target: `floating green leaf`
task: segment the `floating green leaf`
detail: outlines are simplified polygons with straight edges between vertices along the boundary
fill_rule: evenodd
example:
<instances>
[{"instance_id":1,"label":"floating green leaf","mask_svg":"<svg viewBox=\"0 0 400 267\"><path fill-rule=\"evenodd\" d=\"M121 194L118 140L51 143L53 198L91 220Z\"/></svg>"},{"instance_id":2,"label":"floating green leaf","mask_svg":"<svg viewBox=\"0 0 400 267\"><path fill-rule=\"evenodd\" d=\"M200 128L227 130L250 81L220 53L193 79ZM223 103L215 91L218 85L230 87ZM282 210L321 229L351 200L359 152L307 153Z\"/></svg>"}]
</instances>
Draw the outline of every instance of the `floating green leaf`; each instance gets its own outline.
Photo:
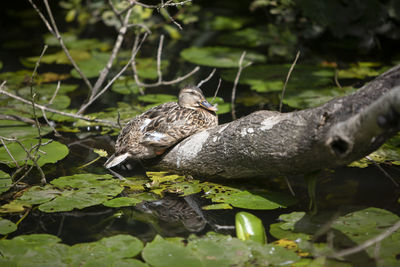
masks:
<instances>
[{"instance_id":1,"label":"floating green leaf","mask_svg":"<svg viewBox=\"0 0 400 267\"><path fill-rule=\"evenodd\" d=\"M6 219L0 217L0 233L1 235L5 235L9 233L14 232L16 229L17 231L17 226L12 222Z\"/></svg>"},{"instance_id":2,"label":"floating green leaf","mask_svg":"<svg viewBox=\"0 0 400 267\"><path fill-rule=\"evenodd\" d=\"M136 60L136 64L137 72L138 76L145 79L155 79L158 77L157 68L157 61L153 58L137 58ZM166 60L161 60L161 63L160 68L163 74L166 74L166 71L170 63Z\"/></svg>"},{"instance_id":3,"label":"floating green leaf","mask_svg":"<svg viewBox=\"0 0 400 267\"><path fill-rule=\"evenodd\" d=\"M39 209L44 212L52 212L69 211L75 208L80 209L100 204L106 201L122 192L123 188L111 175L80 174L79 174L71 176L65 176L54 180L50 183L58 188L62 189L61 194L49 202L44 203L39 206Z\"/></svg>"},{"instance_id":4,"label":"floating green leaf","mask_svg":"<svg viewBox=\"0 0 400 267\"><path fill-rule=\"evenodd\" d=\"M380 68L382 69L377 69L377 67L380 67L380 63L374 62L359 62L355 64L350 64L350 67L346 69L342 69L338 71L338 78L341 79L351 78L352 80L353 78L360 79L365 79L366 77L377 76L385 71L389 67Z\"/></svg>"},{"instance_id":5,"label":"floating green leaf","mask_svg":"<svg viewBox=\"0 0 400 267\"><path fill-rule=\"evenodd\" d=\"M288 72L290 68L290 64L280 64L278 65L269 65L251 66L243 70L239 82L240 83L249 85L251 89L260 92L281 91ZM334 73L332 68L320 67L309 65L296 65L289 80L286 93L288 93L292 90L296 92L300 89L309 89L318 88L332 84ZM222 75L223 79L233 82L237 74L237 70L223 70Z\"/></svg>"},{"instance_id":6,"label":"floating green leaf","mask_svg":"<svg viewBox=\"0 0 400 267\"><path fill-rule=\"evenodd\" d=\"M355 167L364 168L370 164L377 163L387 163L396 165L400 165L400 135L397 135L389 140L377 150L372 153L366 157L363 158L348 165L351 167Z\"/></svg>"},{"instance_id":7,"label":"floating green leaf","mask_svg":"<svg viewBox=\"0 0 400 267\"><path fill-rule=\"evenodd\" d=\"M292 205L296 202L293 198L288 195L285 195L272 192L264 192L260 194L255 194L248 191L239 191L231 193L225 194L226 191L222 193L218 193L214 195L212 193L207 196L211 198L213 202L221 202L229 204L235 207L240 208L259 210L267 210L281 208L286 207Z\"/></svg>"},{"instance_id":8,"label":"floating green leaf","mask_svg":"<svg viewBox=\"0 0 400 267\"><path fill-rule=\"evenodd\" d=\"M147 243L145 247L142 252L142 256L146 262L152 266L159 267L163 266L167 267L172 266L180 267L193 266L203 266L200 260L187 248L182 244L174 242L169 242L157 235L152 242Z\"/></svg>"},{"instance_id":9,"label":"floating green leaf","mask_svg":"<svg viewBox=\"0 0 400 267\"><path fill-rule=\"evenodd\" d=\"M131 197L117 197L119 198L115 198L102 203L104 204L102 205L109 207L119 207L130 206L134 206L139 203L143 201L142 199Z\"/></svg>"},{"instance_id":10,"label":"floating green leaf","mask_svg":"<svg viewBox=\"0 0 400 267\"><path fill-rule=\"evenodd\" d=\"M72 64L66 55L64 51L60 51L53 54L45 54L41 59L41 63L52 64ZM71 57L77 62L81 62L87 60L89 60L91 57L90 53L84 50L76 49L78 50L69 50ZM37 56L33 57L29 57L24 60L21 60L21 63L27 67L31 67L35 65L39 58L40 57Z\"/></svg>"},{"instance_id":11,"label":"floating green leaf","mask_svg":"<svg viewBox=\"0 0 400 267\"><path fill-rule=\"evenodd\" d=\"M79 38L78 37L75 33L70 33L66 32L68 33L63 33L61 34L63 39L64 44L70 49L76 49L92 51L97 49L103 51L105 51L111 48L110 44L103 42L101 42L97 39L93 38L89 39ZM44 42L48 45L51 46L59 46L59 42L55 36L51 34L47 34L46 33Z\"/></svg>"},{"instance_id":12,"label":"floating green leaf","mask_svg":"<svg viewBox=\"0 0 400 267\"><path fill-rule=\"evenodd\" d=\"M29 80L32 75L32 71L26 70L18 70L20 71L12 72L6 72L0 73L0 81L7 81L7 85L10 87L15 88L19 88L22 86L26 86L26 84L25 82Z\"/></svg>"},{"instance_id":13,"label":"floating green leaf","mask_svg":"<svg viewBox=\"0 0 400 267\"><path fill-rule=\"evenodd\" d=\"M185 49L181 52L181 56L186 60L193 63L201 65L216 67L227 68L238 68L239 60L243 50L226 47L192 47ZM263 62L267 59L265 56L257 53L248 51L242 65L248 64L246 63L251 62Z\"/></svg>"},{"instance_id":14,"label":"floating green leaf","mask_svg":"<svg viewBox=\"0 0 400 267\"><path fill-rule=\"evenodd\" d=\"M158 236L151 242L146 245L142 252L142 256L146 262L153 266L245 266L249 265L254 266L280 265L293 263L299 260L299 257L293 252L278 246L270 245L263 245L250 241L245 242L229 236L212 233L209 233L205 236L200 238L195 236L189 236L186 247L181 240L164 239Z\"/></svg>"},{"instance_id":15,"label":"floating green leaf","mask_svg":"<svg viewBox=\"0 0 400 267\"><path fill-rule=\"evenodd\" d=\"M215 16L212 21L211 23L211 27L215 30L235 30L239 29L245 24L249 21L249 19L245 17L237 17L219 16Z\"/></svg>"},{"instance_id":16,"label":"floating green leaf","mask_svg":"<svg viewBox=\"0 0 400 267\"><path fill-rule=\"evenodd\" d=\"M136 94L140 92L139 89L139 87L132 78L123 76L116 80L112 86L112 91L116 92L117 93L126 95L129 94Z\"/></svg>"},{"instance_id":17,"label":"floating green leaf","mask_svg":"<svg viewBox=\"0 0 400 267\"><path fill-rule=\"evenodd\" d=\"M123 266L144 267L148 265L132 258L140 252L143 246L142 242L136 238L128 235L118 235L111 237L102 239L96 242L86 243L70 246L59 243L60 239L54 236L45 234L35 234L31 235L24 235L16 237L10 240L0 240L0 249L2 253L0 260L0 264L6 266L101 266Z\"/></svg>"},{"instance_id":18,"label":"floating green leaf","mask_svg":"<svg viewBox=\"0 0 400 267\"><path fill-rule=\"evenodd\" d=\"M39 210L46 212L55 212L70 211L74 209L81 209L92 206L101 204L122 192L123 188L119 183L119 181L115 179L110 175L82 174L78 174L71 176L66 176L55 179L50 183L53 185L35 186L24 192L22 196L10 203L16 205L21 205L26 206L39 205ZM2 209L5 210L8 208L3 206Z\"/></svg>"},{"instance_id":19,"label":"floating green leaf","mask_svg":"<svg viewBox=\"0 0 400 267\"><path fill-rule=\"evenodd\" d=\"M109 53L103 52L93 52L90 58L83 60L78 63L78 65L81 70L86 76L88 78L93 78L99 76L100 72L105 66L109 58ZM71 71L71 75L76 78L81 78L81 77L78 72L74 69Z\"/></svg>"},{"instance_id":20,"label":"floating green leaf","mask_svg":"<svg viewBox=\"0 0 400 267\"><path fill-rule=\"evenodd\" d=\"M160 104L167 102L175 102L177 101L177 97L173 95L163 94L147 94L143 95L139 95L138 98L140 101L149 103Z\"/></svg>"},{"instance_id":21,"label":"floating green leaf","mask_svg":"<svg viewBox=\"0 0 400 267\"><path fill-rule=\"evenodd\" d=\"M68 153L68 147L56 141L52 141L51 143L44 144L50 140L46 139L42 139L42 145L39 150L37 154L41 156L37 161L38 166L42 166L47 163L54 163L64 158ZM24 148L29 150L33 147L38 145L39 141L38 139L25 139L20 142L24 147L22 149L21 145L15 142L9 143L7 145L8 150L19 165L24 165L27 158L27 154ZM4 146L0 148L0 162L7 165L11 167L15 167L15 163L10 156ZM30 165L34 164L32 160L28 159L26 163Z\"/></svg>"},{"instance_id":22,"label":"floating green leaf","mask_svg":"<svg viewBox=\"0 0 400 267\"><path fill-rule=\"evenodd\" d=\"M8 191L12 183L12 181L9 174L4 172L1 169L0 172L0 195L4 192Z\"/></svg>"},{"instance_id":23,"label":"floating green leaf","mask_svg":"<svg viewBox=\"0 0 400 267\"><path fill-rule=\"evenodd\" d=\"M294 48L297 43L297 39L296 35L291 32L288 28L284 27L279 27L273 24L269 24L263 27L255 28L247 28L242 30L221 34L218 39L218 42L225 45L243 46L250 47L269 46L268 51L269 57L276 56L292 57Z\"/></svg>"},{"instance_id":24,"label":"floating green leaf","mask_svg":"<svg viewBox=\"0 0 400 267\"><path fill-rule=\"evenodd\" d=\"M384 232L394 224L400 220L400 217L388 211L372 207L349 213L340 217L333 222L332 227L333 228L345 236L336 235L335 241L341 246L347 247L351 246L358 245ZM396 266L400 264L400 260L398 257L400 249L400 231L398 231L381 241L379 253L379 261L382 266ZM375 246L370 246L364 250L371 258L374 258L376 251ZM357 259L362 262L361 265L367 264L368 258L359 253Z\"/></svg>"}]
</instances>

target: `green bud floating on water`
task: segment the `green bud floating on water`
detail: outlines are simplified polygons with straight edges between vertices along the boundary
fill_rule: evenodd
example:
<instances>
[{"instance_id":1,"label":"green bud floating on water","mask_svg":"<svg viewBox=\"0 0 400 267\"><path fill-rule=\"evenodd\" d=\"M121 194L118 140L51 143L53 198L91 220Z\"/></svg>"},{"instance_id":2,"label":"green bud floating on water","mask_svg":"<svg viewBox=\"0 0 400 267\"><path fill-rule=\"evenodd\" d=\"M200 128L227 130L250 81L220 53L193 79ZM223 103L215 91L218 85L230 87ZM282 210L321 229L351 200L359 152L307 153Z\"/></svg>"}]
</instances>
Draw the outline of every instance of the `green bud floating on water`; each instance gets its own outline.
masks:
<instances>
[{"instance_id":1,"label":"green bud floating on water","mask_svg":"<svg viewBox=\"0 0 400 267\"><path fill-rule=\"evenodd\" d=\"M240 212L236 214L235 218L236 234L239 239L244 240L251 240L263 244L267 243L266 237L265 230L261 220L257 217L250 213L246 212Z\"/></svg>"}]
</instances>

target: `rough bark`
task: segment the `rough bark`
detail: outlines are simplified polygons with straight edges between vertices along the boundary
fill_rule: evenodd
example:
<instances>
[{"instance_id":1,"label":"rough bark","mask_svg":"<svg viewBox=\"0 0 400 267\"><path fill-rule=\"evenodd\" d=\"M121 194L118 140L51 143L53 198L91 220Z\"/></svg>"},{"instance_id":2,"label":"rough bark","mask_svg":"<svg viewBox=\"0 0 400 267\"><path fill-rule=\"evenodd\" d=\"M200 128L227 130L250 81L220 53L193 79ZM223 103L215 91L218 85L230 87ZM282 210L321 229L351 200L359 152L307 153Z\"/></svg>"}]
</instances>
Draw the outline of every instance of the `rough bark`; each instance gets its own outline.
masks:
<instances>
[{"instance_id":1,"label":"rough bark","mask_svg":"<svg viewBox=\"0 0 400 267\"><path fill-rule=\"evenodd\" d=\"M268 111L259 111L229 123L218 126L196 134L179 143L161 158L152 163L156 168L164 170L171 170L181 173L199 176L231 178L245 178L304 173L326 168L332 168L348 164L373 152L400 129L400 64L381 75L352 94L341 98L334 99L319 107L290 113L283 113Z\"/></svg>"}]
</instances>

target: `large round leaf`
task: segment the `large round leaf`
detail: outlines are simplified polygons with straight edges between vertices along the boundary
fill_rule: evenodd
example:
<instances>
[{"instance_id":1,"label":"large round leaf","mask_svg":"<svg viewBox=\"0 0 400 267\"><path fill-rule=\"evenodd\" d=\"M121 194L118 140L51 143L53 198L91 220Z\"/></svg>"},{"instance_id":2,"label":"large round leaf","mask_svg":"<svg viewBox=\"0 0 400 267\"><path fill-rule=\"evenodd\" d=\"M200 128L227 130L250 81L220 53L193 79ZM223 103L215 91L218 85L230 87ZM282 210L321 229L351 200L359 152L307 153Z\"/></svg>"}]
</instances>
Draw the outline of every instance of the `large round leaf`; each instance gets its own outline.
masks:
<instances>
[{"instance_id":1,"label":"large round leaf","mask_svg":"<svg viewBox=\"0 0 400 267\"><path fill-rule=\"evenodd\" d=\"M216 67L234 68L238 68L239 61L243 50L226 47L192 47L185 49L181 52L181 56L186 60L193 63L201 65ZM247 52L246 56L243 62L243 66L244 65L251 61L254 62L265 62L266 58L265 56L258 53L252 52Z\"/></svg>"},{"instance_id":2,"label":"large round leaf","mask_svg":"<svg viewBox=\"0 0 400 267\"><path fill-rule=\"evenodd\" d=\"M27 139L20 142L23 147L19 144L15 142L7 143L8 153L4 146L0 148L0 162L7 165L11 167L15 167L15 163L10 156L8 152L12 155L15 160L19 165L23 165L28 157L26 150L30 150L39 143L39 139ZM37 151L37 156L40 156L37 161L38 166L42 166L47 163L54 163L64 158L68 153L68 147L56 141L46 144L44 144L51 140L46 139L42 139L42 144L38 152ZM34 163L31 159L27 159L27 165L33 165ZM31 156L34 156L34 148L31 153Z\"/></svg>"}]
</instances>

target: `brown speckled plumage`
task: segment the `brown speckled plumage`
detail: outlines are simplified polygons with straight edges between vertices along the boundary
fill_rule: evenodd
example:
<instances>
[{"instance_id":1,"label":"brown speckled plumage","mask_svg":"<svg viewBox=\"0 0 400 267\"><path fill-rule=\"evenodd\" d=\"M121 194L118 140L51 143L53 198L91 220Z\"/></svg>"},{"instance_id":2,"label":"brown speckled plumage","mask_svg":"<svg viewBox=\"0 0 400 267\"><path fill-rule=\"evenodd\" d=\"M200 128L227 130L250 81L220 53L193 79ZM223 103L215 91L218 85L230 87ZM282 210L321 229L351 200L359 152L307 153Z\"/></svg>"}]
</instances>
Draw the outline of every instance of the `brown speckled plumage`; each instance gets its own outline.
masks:
<instances>
[{"instance_id":1,"label":"brown speckled plumage","mask_svg":"<svg viewBox=\"0 0 400 267\"><path fill-rule=\"evenodd\" d=\"M122 162L128 158L139 159L151 158L161 154L168 148L185 138L195 133L218 124L216 113L215 115L216 108L212 106L206 101L200 88L194 86L185 88L180 91L178 103L174 102L169 102L152 108L131 120L122 130L117 140L115 147L115 154L111 156L105 164L108 169Z\"/></svg>"}]
</instances>

